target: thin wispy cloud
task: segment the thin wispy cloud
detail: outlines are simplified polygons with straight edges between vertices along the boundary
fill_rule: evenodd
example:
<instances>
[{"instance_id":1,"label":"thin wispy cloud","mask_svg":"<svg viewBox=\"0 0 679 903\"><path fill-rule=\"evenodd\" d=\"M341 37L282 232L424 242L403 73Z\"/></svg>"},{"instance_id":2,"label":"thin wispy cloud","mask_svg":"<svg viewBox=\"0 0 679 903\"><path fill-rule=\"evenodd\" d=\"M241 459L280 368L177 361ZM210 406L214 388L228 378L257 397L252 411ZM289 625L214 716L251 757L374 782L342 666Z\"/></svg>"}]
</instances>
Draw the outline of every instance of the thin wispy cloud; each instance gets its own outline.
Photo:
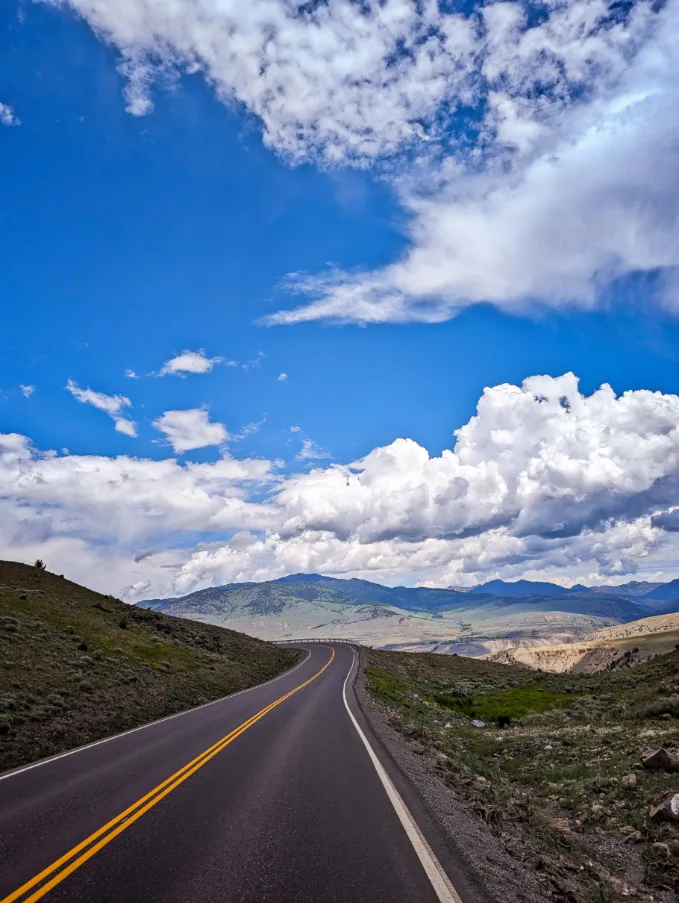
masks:
<instances>
[{"instance_id":1,"label":"thin wispy cloud","mask_svg":"<svg viewBox=\"0 0 679 903\"><path fill-rule=\"evenodd\" d=\"M318 319L340 322L441 322L470 305L487 302L520 313L535 307L597 306L614 280L636 272L664 273L662 303L679 310L679 184L676 178L676 148L679 137L679 0L657 3L647 0L614 8L597 0L578 0L545 6L539 17L528 3L495 3L468 7L415 0L305 4L252 0L247 4L215 4L206 0L178 0L170 6L134 0L66 0L121 53L128 110L137 115L152 111L152 88L170 70L201 71L224 103L239 102L261 122L264 142L286 161L377 168L391 183L404 212L407 249L387 266L375 269L326 271L292 279L289 286L302 299L298 307L271 315L267 323L289 324Z\"/></svg>"},{"instance_id":2,"label":"thin wispy cloud","mask_svg":"<svg viewBox=\"0 0 679 903\"><path fill-rule=\"evenodd\" d=\"M125 409L131 407L130 399L121 395L109 395L87 388L83 389L70 378L65 387L78 402L89 405L108 414L114 422L116 431L135 438L137 434L136 424L124 414Z\"/></svg>"},{"instance_id":3,"label":"thin wispy cloud","mask_svg":"<svg viewBox=\"0 0 679 903\"><path fill-rule=\"evenodd\" d=\"M302 441L302 447L296 455L295 457L299 460L319 460L333 457L331 452L321 447L312 440L308 438L304 438Z\"/></svg>"},{"instance_id":4,"label":"thin wispy cloud","mask_svg":"<svg viewBox=\"0 0 679 903\"><path fill-rule=\"evenodd\" d=\"M253 368L259 367L263 359L266 355L263 351L258 351L254 358L248 361L244 362L241 366L244 371L248 371Z\"/></svg>"},{"instance_id":5,"label":"thin wispy cloud","mask_svg":"<svg viewBox=\"0 0 679 903\"><path fill-rule=\"evenodd\" d=\"M264 414L260 420L251 422L242 427L237 433L230 436L229 438L234 441L240 441L259 432L265 424L267 420L267 414Z\"/></svg>"}]
</instances>

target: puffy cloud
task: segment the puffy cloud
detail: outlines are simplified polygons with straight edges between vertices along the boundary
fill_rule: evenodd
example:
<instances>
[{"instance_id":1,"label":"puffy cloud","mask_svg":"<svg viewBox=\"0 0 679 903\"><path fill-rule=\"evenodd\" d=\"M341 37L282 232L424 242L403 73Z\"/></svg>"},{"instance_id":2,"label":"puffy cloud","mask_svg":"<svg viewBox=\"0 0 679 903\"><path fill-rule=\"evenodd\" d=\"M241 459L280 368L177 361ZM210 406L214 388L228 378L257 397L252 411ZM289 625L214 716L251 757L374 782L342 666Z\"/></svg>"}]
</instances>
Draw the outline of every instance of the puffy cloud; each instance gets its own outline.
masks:
<instances>
[{"instance_id":1,"label":"puffy cloud","mask_svg":"<svg viewBox=\"0 0 679 903\"><path fill-rule=\"evenodd\" d=\"M203 350L195 351L186 350L172 358L163 364L159 375L183 375L187 373L200 374L210 372L216 364L225 363L224 359L221 357L208 358ZM226 362L230 364L233 362Z\"/></svg>"},{"instance_id":2,"label":"puffy cloud","mask_svg":"<svg viewBox=\"0 0 679 903\"><path fill-rule=\"evenodd\" d=\"M108 542L148 544L182 530L226 531L242 527L260 529L266 523L269 507L264 503L251 504L247 499L249 485L267 485L274 477L270 461L250 459L237 460L226 455L213 464L179 463L173 459L159 461L122 456L111 458L102 456L62 454L37 451L26 437L15 434L0 435L0 503L6 510L5 528L9 531L19 522L21 530L41 538L56 534Z\"/></svg>"},{"instance_id":3,"label":"puffy cloud","mask_svg":"<svg viewBox=\"0 0 679 903\"><path fill-rule=\"evenodd\" d=\"M287 373L283 372L282 373L281 372L277 378L278 382L286 382L288 381L288 377Z\"/></svg>"},{"instance_id":4,"label":"puffy cloud","mask_svg":"<svg viewBox=\"0 0 679 903\"><path fill-rule=\"evenodd\" d=\"M413 440L401 439L375 450L349 468L335 467L289 478L277 498L286 515L280 529L287 535L307 530L329 530L341 538L355 537L365 543L394 538L417 541L430 537L465 537L505 527L513 536L568 537L665 506L679 496L679 397L646 391L626 392L618 398L607 384L587 398L579 392L576 376L569 374L556 378L541 376L527 378L521 387L506 384L484 390L474 417L456 432L456 447L435 458Z\"/></svg>"},{"instance_id":5,"label":"puffy cloud","mask_svg":"<svg viewBox=\"0 0 679 903\"><path fill-rule=\"evenodd\" d=\"M216 582L273 578L294 571L318 571L390 582L420 582L435 585L470 583L496 576L600 580L617 579L639 570L668 573L675 569L679 545L679 396L641 390L616 395L607 384L586 397L572 373L559 377L533 376L518 386L505 384L486 389L471 420L455 432L455 446L434 457L412 439L398 439L350 464L326 466L281 478L269 461L224 457L211 465L35 451L27 438L13 434L0 437L0 555L30 560L39 557L62 561L58 569L118 592L121 586L136 599L140 582L149 581L148 595L187 591ZM197 531L214 539L193 548L188 538ZM177 447L194 429L182 425ZM201 425L213 426L204 411Z\"/></svg>"},{"instance_id":6,"label":"puffy cloud","mask_svg":"<svg viewBox=\"0 0 679 903\"><path fill-rule=\"evenodd\" d=\"M7 126L16 126L20 125L20 121L14 112L11 106L0 102L0 124Z\"/></svg>"},{"instance_id":7,"label":"puffy cloud","mask_svg":"<svg viewBox=\"0 0 679 903\"><path fill-rule=\"evenodd\" d=\"M154 421L153 425L156 429L164 434L175 452L182 453L189 450L222 444L226 442L229 437L226 429L221 423L210 421L208 412L203 408L175 410L167 411Z\"/></svg>"},{"instance_id":8,"label":"puffy cloud","mask_svg":"<svg viewBox=\"0 0 679 903\"><path fill-rule=\"evenodd\" d=\"M130 398L120 395L107 395L89 388L83 389L76 384L73 380L69 379L67 383L66 388L79 402L90 405L105 412L113 419L116 431L135 438L137 434L135 423L123 415L124 409L131 406Z\"/></svg>"},{"instance_id":9,"label":"puffy cloud","mask_svg":"<svg viewBox=\"0 0 679 903\"><path fill-rule=\"evenodd\" d=\"M21 384L19 387L22 394L27 398L31 397L35 390L35 386L31 385L27 385Z\"/></svg>"},{"instance_id":10,"label":"puffy cloud","mask_svg":"<svg viewBox=\"0 0 679 903\"><path fill-rule=\"evenodd\" d=\"M289 323L312 319L367 322L446 319L466 305L487 301L515 311L534 304L593 306L613 279L638 271L667 270L668 303L676 306L679 191L674 173L675 149L679 138L677 41L679 37L679 0L658 4L648 0L613 6L600 0L562 0L542 6L538 16L528 3L497 1L464 12L435 0L338 0L308 4L293 0L223 0L218 5L206 0L60 0L80 13L103 38L118 48L127 80L128 109L137 115L149 111L152 81L183 71L201 71L225 103L238 102L260 120L265 142L289 161L319 160L323 165L377 165L394 186L407 215L409 246L400 260L373 272L333 272L291 280L291 288L310 297L300 308L273 316L269 322Z\"/></svg>"}]
</instances>

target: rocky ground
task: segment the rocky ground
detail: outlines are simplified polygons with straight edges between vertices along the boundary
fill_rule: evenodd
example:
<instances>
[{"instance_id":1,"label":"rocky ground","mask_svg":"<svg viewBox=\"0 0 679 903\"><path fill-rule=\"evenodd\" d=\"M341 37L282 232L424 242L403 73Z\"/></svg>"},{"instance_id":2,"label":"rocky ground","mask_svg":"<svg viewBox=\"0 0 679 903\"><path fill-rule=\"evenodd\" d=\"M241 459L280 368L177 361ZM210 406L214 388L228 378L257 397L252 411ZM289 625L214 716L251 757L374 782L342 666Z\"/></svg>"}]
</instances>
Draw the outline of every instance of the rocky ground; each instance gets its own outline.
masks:
<instances>
[{"instance_id":1,"label":"rocky ground","mask_svg":"<svg viewBox=\"0 0 679 903\"><path fill-rule=\"evenodd\" d=\"M642 757L652 749L679 747L679 651L640 665L589 675L557 675L454 656L408 654L363 650L364 701L373 724L440 821L446 825L463 858L480 873L486 899L506 903L546 900L568 903L602 903L631 899L669 903L679 898L679 799L668 803L679 790L679 762L670 755L658 771L642 765ZM488 841L473 840L469 819Z\"/></svg>"},{"instance_id":2,"label":"rocky ground","mask_svg":"<svg viewBox=\"0 0 679 903\"><path fill-rule=\"evenodd\" d=\"M294 664L299 654L223 628L183 620L129 606L109 596L103 596L53 574L14 562L0 562L0 771L77 746L226 695L267 680Z\"/></svg>"},{"instance_id":3,"label":"rocky ground","mask_svg":"<svg viewBox=\"0 0 679 903\"><path fill-rule=\"evenodd\" d=\"M640 663L672 651L679 642L679 613L652 617L601 629L577 641L550 643L529 643L524 639L507 643L506 647L496 649L484 657L489 660L509 664L522 664L532 668L561 673L568 672L590 674L622 664L627 665Z\"/></svg>"}]
</instances>

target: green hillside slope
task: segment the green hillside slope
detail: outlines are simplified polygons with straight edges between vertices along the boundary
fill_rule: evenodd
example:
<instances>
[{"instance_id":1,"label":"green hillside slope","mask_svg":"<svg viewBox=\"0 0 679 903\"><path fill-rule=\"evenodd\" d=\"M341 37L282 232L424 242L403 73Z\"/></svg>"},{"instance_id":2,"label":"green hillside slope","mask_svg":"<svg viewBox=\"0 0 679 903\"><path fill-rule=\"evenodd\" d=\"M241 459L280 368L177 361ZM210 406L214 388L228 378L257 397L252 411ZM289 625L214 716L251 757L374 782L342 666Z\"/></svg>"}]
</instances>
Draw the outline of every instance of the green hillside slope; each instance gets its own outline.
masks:
<instances>
[{"instance_id":1,"label":"green hillside slope","mask_svg":"<svg viewBox=\"0 0 679 903\"><path fill-rule=\"evenodd\" d=\"M231 631L139 609L27 565L0 561L0 770L67 749L240 690L271 678L293 664L298 654Z\"/></svg>"}]
</instances>

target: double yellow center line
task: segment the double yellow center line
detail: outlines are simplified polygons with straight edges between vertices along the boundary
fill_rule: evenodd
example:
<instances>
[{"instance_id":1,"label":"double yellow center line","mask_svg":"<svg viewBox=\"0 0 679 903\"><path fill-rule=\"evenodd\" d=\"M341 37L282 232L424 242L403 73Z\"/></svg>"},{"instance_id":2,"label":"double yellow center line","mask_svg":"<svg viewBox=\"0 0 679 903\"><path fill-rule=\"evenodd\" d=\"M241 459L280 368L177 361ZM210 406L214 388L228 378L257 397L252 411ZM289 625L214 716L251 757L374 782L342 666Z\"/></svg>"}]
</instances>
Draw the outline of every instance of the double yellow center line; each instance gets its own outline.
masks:
<instances>
[{"instance_id":1,"label":"double yellow center line","mask_svg":"<svg viewBox=\"0 0 679 903\"><path fill-rule=\"evenodd\" d=\"M310 678L274 701L218 741L85 839L38 874L3 899L0 903L12 903L20 899L25 903L32 903L42 898L153 807L253 725L280 704L307 686L327 669L335 657L335 652L331 649L331 656L324 666ZM29 896L24 896L38 886L42 885Z\"/></svg>"}]
</instances>

